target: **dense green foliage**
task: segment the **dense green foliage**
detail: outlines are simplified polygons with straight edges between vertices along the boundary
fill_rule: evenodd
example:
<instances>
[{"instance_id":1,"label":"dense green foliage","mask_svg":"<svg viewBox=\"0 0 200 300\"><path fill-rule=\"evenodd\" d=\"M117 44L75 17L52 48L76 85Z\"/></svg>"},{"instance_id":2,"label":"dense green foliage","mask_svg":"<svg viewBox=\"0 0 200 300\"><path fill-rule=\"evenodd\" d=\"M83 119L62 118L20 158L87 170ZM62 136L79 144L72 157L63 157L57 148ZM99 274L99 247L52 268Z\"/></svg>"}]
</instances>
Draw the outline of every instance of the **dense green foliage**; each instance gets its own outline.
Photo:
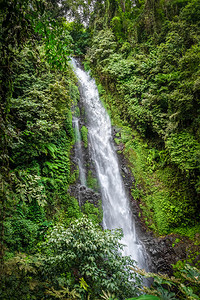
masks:
<instances>
[{"instance_id":1,"label":"dense green foliage","mask_svg":"<svg viewBox=\"0 0 200 300\"><path fill-rule=\"evenodd\" d=\"M78 95L72 74L70 70L66 70L63 75L57 71L52 71L48 64L43 61L44 56L42 48L38 48L36 52L26 47L15 59L14 89L10 103L9 124L12 134L8 148L11 172L13 180L12 193L7 196L13 198L10 209L7 213L4 224L4 228L6 247L12 251L34 251L37 241L41 239L45 232L54 220L62 218L68 222L73 218L80 215L80 209L78 205L77 200L70 197L67 191L70 183L74 181L75 175L71 174L69 154L73 140L73 135L70 106L73 97L78 97Z\"/></svg>"},{"instance_id":2,"label":"dense green foliage","mask_svg":"<svg viewBox=\"0 0 200 300\"><path fill-rule=\"evenodd\" d=\"M56 71L52 71L46 63L42 62L43 58L42 49L37 49L37 57L33 50L26 48L16 58L16 68L14 81L14 89L10 104L10 118L9 122L12 133L12 139L8 147L10 163L14 179L14 183L13 189L15 200L13 206L12 217L8 215L5 222L5 231L6 243L8 248L17 251L26 251L30 248L33 252L33 245L38 236L45 233L45 231L51 223L54 215L56 216L59 210L59 219L63 213L63 218L69 218L81 213L76 200L71 199L67 192L69 184L75 179L70 172L70 162L69 157L71 145L73 141L73 134L71 118L70 105L73 95L73 90L77 88L72 81L66 79L73 76L66 70L64 75ZM40 66L35 70L34 65L37 63Z\"/></svg>"},{"instance_id":3,"label":"dense green foliage","mask_svg":"<svg viewBox=\"0 0 200 300\"><path fill-rule=\"evenodd\" d=\"M82 24L78 22L71 22L66 25L67 30L69 31L71 36L73 40L72 44L72 48L74 52L75 55L82 56L86 53L86 48L87 48L90 37L89 31L84 28L83 24Z\"/></svg>"},{"instance_id":4,"label":"dense green foliage","mask_svg":"<svg viewBox=\"0 0 200 300\"><path fill-rule=\"evenodd\" d=\"M128 257L124 257L119 253L119 249L122 249L122 245L118 242L122 235L120 232L111 233L110 231L102 231L100 227L94 225L86 219L81 219L74 222L67 230L62 227L57 227L53 229L44 245L44 253L48 255L43 262L45 270L50 274L47 278L51 277L54 284L59 279L54 278L55 274L61 274L71 270L75 277L67 280L70 282L67 284L74 286L78 278L83 278L87 284L87 290L91 297L93 298L101 293L102 289L116 293L121 298L122 298L136 294L137 290L136 286L139 282L139 279L136 273L130 273L127 268L135 263ZM131 279L134 279L135 284L132 284Z\"/></svg>"},{"instance_id":5,"label":"dense green foliage","mask_svg":"<svg viewBox=\"0 0 200 300\"><path fill-rule=\"evenodd\" d=\"M135 171L138 188L138 198L142 199L145 212L147 218L153 219L154 227L160 234L174 231L178 227L196 226L199 221L199 178L200 174L199 161L200 146L199 133L199 72L200 54L199 41L200 37L199 18L200 12L199 1L136 1L136 6L131 6L131 1L115 1L102 2L98 15L91 18L91 26L93 30L93 37L91 45L87 53L87 60L91 65L92 69L104 87L101 94L111 111L113 118L117 119L117 115L130 128L135 128L146 145L146 150L137 139L128 141L125 150L135 168L140 164L138 154L143 158L143 165L149 165L150 177L155 179L157 189L149 188L145 178ZM112 96L108 96L108 92L112 93Z\"/></svg>"},{"instance_id":6,"label":"dense green foliage","mask_svg":"<svg viewBox=\"0 0 200 300\"><path fill-rule=\"evenodd\" d=\"M198 269L187 264L180 266L177 265L173 267L178 271L171 277L165 274L161 274L147 273L143 270L138 270L139 274L141 274L148 278L153 278L154 282L150 288L144 286L144 291L150 295L155 295L159 297L159 299L169 299L174 300L178 298L185 299L199 300L200 271Z\"/></svg>"},{"instance_id":7,"label":"dense green foliage","mask_svg":"<svg viewBox=\"0 0 200 300\"><path fill-rule=\"evenodd\" d=\"M121 232L102 231L99 225L95 225L85 217L75 221L67 228L60 224L56 225L50 230L44 242L41 243L39 253L28 257L20 255L5 263L5 273L12 275L4 279L4 284L1 288L1 299L16 299L16 297L22 299L67 299L84 299L96 299L102 293L102 289L107 291L116 293L121 298L138 294L138 286L140 283L140 277L134 272L130 272L129 266L135 267L135 262L128 257L123 257L118 251L124 247L119 243L119 239L123 236ZM15 289L9 288L13 285ZM134 279L134 283L130 279Z\"/></svg>"},{"instance_id":8,"label":"dense green foliage","mask_svg":"<svg viewBox=\"0 0 200 300\"><path fill-rule=\"evenodd\" d=\"M42 177L52 178L48 170L48 165L53 164L50 159L56 159L59 165L63 159L67 172L63 175L69 184L69 151L73 136L66 132L71 130L70 118L66 118L66 114L70 114L70 82L67 83L62 74L58 70L63 69L67 62L67 56L72 52L69 48L70 38L67 31L63 36L64 25L61 18L48 20L49 13L52 3L47 4L42 1L2 1L0 14L1 30L1 40L0 44L1 62L0 80L1 84L0 94L1 98L0 115L0 162L1 180L0 227L0 258L2 262L6 247L4 242L10 244L10 238L14 237L19 243L15 249L27 248L32 235L28 233L33 233L34 238L39 227L32 223L39 221L44 222L44 212L42 208L49 201L52 188ZM21 245L23 238L19 236L21 231L25 236L25 245ZM57 177L62 176L63 171L58 171ZM69 72L65 70L66 76L70 76ZM58 149L63 151L58 154Z\"/></svg>"}]
</instances>

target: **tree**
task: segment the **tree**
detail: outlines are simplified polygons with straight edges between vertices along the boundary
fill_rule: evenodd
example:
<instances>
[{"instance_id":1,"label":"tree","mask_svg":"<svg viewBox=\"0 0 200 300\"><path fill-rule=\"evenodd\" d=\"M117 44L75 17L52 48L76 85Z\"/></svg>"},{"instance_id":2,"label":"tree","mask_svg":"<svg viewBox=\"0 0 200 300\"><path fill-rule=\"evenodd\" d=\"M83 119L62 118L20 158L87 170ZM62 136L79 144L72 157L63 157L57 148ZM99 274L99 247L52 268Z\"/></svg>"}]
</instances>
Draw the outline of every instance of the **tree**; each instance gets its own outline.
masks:
<instances>
[{"instance_id":1,"label":"tree","mask_svg":"<svg viewBox=\"0 0 200 300\"><path fill-rule=\"evenodd\" d=\"M59 281L63 287L70 286L71 290L80 282L85 283L85 289L92 299L96 296L101 294L103 290L114 293L120 298L137 295L140 282L138 275L130 271L129 266L134 266L135 262L129 257L123 257L120 251L124 246L118 241L122 238L122 232L118 230L112 232L108 230L103 231L98 225L95 225L86 218L82 218L73 222L67 229L62 225L55 226L47 237L46 241L42 246L42 273L45 278L47 276L54 288L59 288ZM83 287L82 292L85 291Z\"/></svg>"}]
</instances>

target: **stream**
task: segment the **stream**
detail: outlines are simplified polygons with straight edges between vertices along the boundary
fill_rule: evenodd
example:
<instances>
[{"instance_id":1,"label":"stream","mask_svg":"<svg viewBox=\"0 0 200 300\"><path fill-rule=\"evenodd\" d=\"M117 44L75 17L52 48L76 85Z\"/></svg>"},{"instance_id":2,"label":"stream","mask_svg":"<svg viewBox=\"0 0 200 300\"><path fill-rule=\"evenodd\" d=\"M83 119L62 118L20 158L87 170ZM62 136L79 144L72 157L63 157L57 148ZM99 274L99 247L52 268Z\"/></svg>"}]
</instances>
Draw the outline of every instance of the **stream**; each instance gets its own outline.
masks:
<instances>
[{"instance_id":1,"label":"stream","mask_svg":"<svg viewBox=\"0 0 200 300\"><path fill-rule=\"evenodd\" d=\"M81 93L81 100L85 111L86 119L86 125L88 129L88 139L91 156L94 163L99 184L102 201L103 217L103 229L110 229L121 228L124 235L121 241L125 246L122 255L130 255L137 263L139 267L147 270L146 256L147 257L145 248L138 235L130 205L130 200L126 192L120 171L120 167L117 155L114 147L111 128L111 122L108 114L102 104L100 100L95 80L91 78L87 72L83 71L78 62L73 58L71 59L74 71L78 79ZM81 146L80 130L79 119L74 117L73 122L76 134L76 144L75 155L76 155L79 168L79 176L82 187L86 185L86 177L84 168L83 157Z\"/></svg>"}]
</instances>

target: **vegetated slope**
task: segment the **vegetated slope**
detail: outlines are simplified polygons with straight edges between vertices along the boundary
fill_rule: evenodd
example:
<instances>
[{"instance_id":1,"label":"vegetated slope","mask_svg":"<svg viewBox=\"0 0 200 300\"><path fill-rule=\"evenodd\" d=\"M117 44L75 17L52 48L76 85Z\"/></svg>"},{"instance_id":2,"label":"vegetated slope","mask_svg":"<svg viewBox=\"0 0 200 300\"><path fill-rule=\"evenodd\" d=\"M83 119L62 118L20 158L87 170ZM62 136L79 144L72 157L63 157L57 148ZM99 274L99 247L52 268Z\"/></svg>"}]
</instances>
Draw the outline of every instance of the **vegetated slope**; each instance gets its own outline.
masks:
<instances>
[{"instance_id":1,"label":"vegetated slope","mask_svg":"<svg viewBox=\"0 0 200 300\"><path fill-rule=\"evenodd\" d=\"M67 200L67 188L71 179L69 154L71 145L73 141L73 136L70 111L72 98L79 96L71 70L61 71L67 64L67 56L70 52L69 44L71 39L66 30L65 34L62 19L53 20L49 21L47 16L50 6L30 0L31 1L2 1L0 14L1 32L0 52L1 56L1 70L0 75L1 81L0 96L1 94L0 117L0 179L2 188L0 194L1 198L0 207L0 258L2 263L6 255L11 255L16 251L34 251L36 241L41 238L50 225L49 221L56 212L56 203L60 208ZM62 49L58 52L59 44ZM62 180L65 184L63 189Z\"/></svg>"},{"instance_id":2,"label":"vegetated slope","mask_svg":"<svg viewBox=\"0 0 200 300\"><path fill-rule=\"evenodd\" d=\"M77 201L70 198L67 191L70 183L76 178L70 173L70 151L73 141L73 133L70 108L72 99L79 96L71 71L69 70L62 74L57 71L51 70L48 65L43 59L42 48L38 49L37 55L30 48L25 48L16 58L14 80L14 89L11 101L9 119L10 132L12 130L12 140L9 144L8 153L9 154L11 173L13 177L12 192L13 202L4 225L6 246L9 250L16 251L34 251L34 246L39 236L41 240L44 234L53 221L53 218L62 218L66 219L73 215L74 216L80 212Z\"/></svg>"},{"instance_id":3,"label":"vegetated slope","mask_svg":"<svg viewBox=\"0 0 200 300\"><path fill-rule=\"evenodd\" d=\"M200 6L199 1L147 1L136 1L136 5L132 5L130 1L109 1L99 4L98 14L91 19L91 30L93 38L86 57L92 69L106 90L113 95L108 97L105 92L101 89L103 96L113 112L114 117L119 116L127 124L136 130L146 146L141 146L138 138L126 144L125 151L130 158L134 167L137 169L141 156L146 155L146 162L144 158L139 169L134 171L136 177L137 197L142 199L143 203L141 206L146 216L146 223L161 234L177 231L186 234L193 225L193 234L198 231L199 225L200 161L200 127L199 116L200 108L199 104L200 86ZM147 182L145 176L151 179L151 183ZM153 217L153 223L149 220Z\"/></svg>"}]
</instances>

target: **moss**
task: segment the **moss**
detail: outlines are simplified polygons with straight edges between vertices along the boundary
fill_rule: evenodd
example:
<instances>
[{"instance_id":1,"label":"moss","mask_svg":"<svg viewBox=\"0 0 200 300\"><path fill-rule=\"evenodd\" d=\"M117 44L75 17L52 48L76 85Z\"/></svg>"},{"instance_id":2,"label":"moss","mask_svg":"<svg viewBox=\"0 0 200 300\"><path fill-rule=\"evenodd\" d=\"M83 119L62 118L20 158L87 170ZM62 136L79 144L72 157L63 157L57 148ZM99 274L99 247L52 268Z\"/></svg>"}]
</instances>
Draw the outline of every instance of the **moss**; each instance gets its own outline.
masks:
<instances>
[{"instance_id":1,"label":"moss","mask_svg":"<svg viewBox=\"0 0 200 300\"><path fill-rule=\"evenodd\" d=\"M84 147L87 148L88 146L88 130L86 126L82 126L81 129L81 136L82 140L84 143Z\"/></svg>"},{"instance_id":2,"label":"moss","mask_svg":"<svg viewBox=\"0 0 200 300\"><path fill-rule=\"evenodd\" d=\"M96 207L91 203L90 203L87 201L82 207L82 211L87 215L88 219L89 219L94 223L98 224L102 222L103 215L100 203L99 203L98 207Z\"/></svg>"},{"instance_id":3,"label":"moss","mask_svg":"<svg viewBox=\"0 0 200 300\"><path fill-rule=\"evenodd\" d=\"M88 171L87 180L87 186L95 191L98 191L99 190L99 186L97 178L95 178L92 174L91 170Z\"/></svg>"},{"instance_id":4,"label":"moss","mask_svg":"<svg viewBox=\"0 0 200 300\"><path fill-rule=\"evenodd\" d=\"M80 117L80 110L78 106L76 106L74 112L74 116L78 118Z\"/></svg>"}]
</instances>

